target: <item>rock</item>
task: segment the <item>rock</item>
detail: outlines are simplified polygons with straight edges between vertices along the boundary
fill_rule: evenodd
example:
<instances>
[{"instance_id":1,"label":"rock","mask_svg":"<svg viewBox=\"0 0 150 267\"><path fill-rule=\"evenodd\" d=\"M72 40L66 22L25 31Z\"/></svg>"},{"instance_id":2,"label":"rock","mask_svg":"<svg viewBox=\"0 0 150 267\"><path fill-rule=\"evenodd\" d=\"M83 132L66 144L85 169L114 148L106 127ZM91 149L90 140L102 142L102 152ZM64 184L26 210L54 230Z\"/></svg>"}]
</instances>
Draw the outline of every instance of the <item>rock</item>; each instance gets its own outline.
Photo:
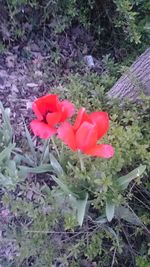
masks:
<instances>
[{"instance_id":1,"label":"rock","mask_svg":"<svg viewBox=\"0 0 150 267\"><path fill-rule=\"evenodd\" d=\"M9 68L14 68L16 59L17 59L17 56L12 54L10 56L9 54L6 58L6 66Z\"/></svg>"},{"instance_id":2,"label":"rock","mask_svg":"<svg viewBox=\"0 0 150 267\"><path fill-rule=\"evenodd\" d=\"M30 88L38 87L39 85L35 83L27 83L26 85Z\"/></svg>"},{"instance_id":3,"label":"rock","mask_svg":"<svg viewBox=\"0 0 150 267\"><path fill-rule=\"evenodd\" d=\"M42 77L43 76L43 72L38 70L36 70L34 74L35 77Z\"/></svg>"},{"instance_id":4,"label":"rock","mask_svg":"<svg viewBox=\"0 0 150 267\"><path fill-rule=\"evenodd\" d=\"M93 57L90 55L86 55L85 57L84 55L84 60L87 65L89 68L93 68L95 66Z\"/></svg>"}]
</instances>

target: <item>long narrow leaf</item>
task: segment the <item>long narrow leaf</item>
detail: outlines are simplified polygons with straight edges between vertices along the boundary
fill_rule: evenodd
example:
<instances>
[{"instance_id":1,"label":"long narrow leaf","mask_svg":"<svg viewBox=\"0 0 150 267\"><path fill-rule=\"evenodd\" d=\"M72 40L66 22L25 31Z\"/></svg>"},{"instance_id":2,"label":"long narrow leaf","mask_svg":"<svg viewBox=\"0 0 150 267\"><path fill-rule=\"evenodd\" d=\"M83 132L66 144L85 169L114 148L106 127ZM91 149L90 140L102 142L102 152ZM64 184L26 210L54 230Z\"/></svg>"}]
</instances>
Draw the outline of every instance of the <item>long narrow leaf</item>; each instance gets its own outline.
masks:
<instances>
[{"instance_id":1,"label":"long narrow leaf","mask_svg":"<svg viewBox=\"0 0 150 267\"><path fill-rule=\"evenodd\" d=\"M82 226L86 211L87 204L88 198L88 194L86 194L86 196L84 200L78 200L77 198L76 202L77 214L77 219L80 226Z\"/></svg>"},{"instance_id":2,"label":"long narrow leaf","mask_svg":"<svg viewBox=\"0 0 150 267\"><path fill-rule=\"evenodd\" d=\"M25 123L24 118L23 120L24 122L25 132L29 146L33 155L36 161L37 158L36 153L34 146L34 143L33 142L29 131Z\"/></svg>"},{"instance_id":3,"label":"long narrow leaf","mask_svg":"<svg viewBox=\"0 0 150 267\"><path fill-rule=\"evenodd\" d=\"M49 149L48 140L44 140L44 143L42 153L40 159L40 164L48 163L49 161Z\"/></svg>"},{"instance_id":4,"label":"long narrow leaf","mask_svg":"<svg viewBox=\"0 0 150 267\"><path fill-rule=\"evenodd\" d=\"M97 224L104 224L108 222L106 221L108 221L106 217L102 216L98 216L100 217L96 218L96 220L91 219L92 221L93 222Z\"/></svg>"},{"instance_id":5,"label":"long narrow leaf","mask_svg":"<svg viewBox=\"0 0 150 267\"><path fill-rule=\"evenodd\" d=\"M126 175L121 177L118 179L118 183L121 187L123 190L127 188L130 182L134 179L142 175L144 172L146 168L146 166L144 165L142 165L132 171Z\"/></svg>"},{"instance_id":6,"label":"long narrow leaf","mask_svg":"<svg viewBox=\"0 0 150 267\"><path fill-rule=\"evenodd\" d=\"M20 154L15 154L15 155L14 159L17 164L21 164L21 162L25 163L29 166L32 167L36 166L35 165L34 159L33 161L30 156L26 155L24 156Z\"/></svg>"},{"instance_id":7,"label":"long narrow leaf","mask_svg":"<svg viewBox=\"0 0 150 267\"><path fill-rule=\"evenodd\" d=\"M15 146L14 144L11 144L3 150L1 151L0 156L0 162L2 162L5 158L9 158L11 153Z\"/></svg>"},{"instance_id":8,"label":"long narrow leaf","mask_svg":"<svg viewBox=\"0 0 150 267\"><path fill-rule=\"evenodd\" d=\"M70 194L69 197L69 199L73 208L75 208L77 213L77 220L80 226L82 226L86 211L88 200L88 192L85 197L85 199L79 199L75 196Z\"/></svg>"},{"instance_id":9,"label":"long narrow leaf","mask_svg":"<svg viewBox=\"0 0 150 267\"><path fill-rule=\"evenodd\" d=\"M115 210L115 217L125 220L130 223L134 225L142 225L142 223L138 216L132 211L127 207L123 206L118 206L120 207L116 207Z\"/></svg>"},{"instance_id":10,"label":"long narrow leaf","mask_svg":"<svg viewBox=\"0 0 150 267\"><path fill-rule=\"evenodd\" d=\"M51 154L50 155L50 161L53 168L55 172L59 177L63 176L64 172L61 166L55 157Z\"/></svg>"},{"instance_id":11,"label":"long narrow leaf","mask_svg":"<svg viewBox=\"0 0 150 267\"><path fill-rule=\"evenodd\" d=\"M51 164L43 164L43 165L35 167L29 167L23 166L19 166L19 169L26 172L27 173L34 173L38 174L47 172L51 172L52 170L51 166L49 165Z\"/></svg>"},{"instance_id":12,"label":"long narrow leaf","mask_svg":"<svg viewBox=\"0 0 150 267\"><path fill-rule=\"evenodd\" d=\"M67 186L67 185L64 184L63 181L62 181L54 176L55 175L51 175L52 178L56 183L62 190L62 191L68 195L71 195L72 193Z\"/></svg>"},{"instance_id":13,"label":"long narrow leaf","mask_svg":"<svg viewBox=\"0 0 150 267\"><path fill-rule=\"evenodd\" d=\"M53 175L51 176L53 179L61 189L63 192L69 196L69 199L73 208L75 208L77 212L77 220L80 226L82 226L85 215L87 205L88 195L87 193L85 199L78 199L76 195L73 193L71 191L67 186L67 185L64 184L63 181L57 178Z\"/></svg>"},{"instance_id":14,"label":"long narrow leaf","mask_svg":"<svg viewBox=\"0 0 150 267\"><path fill-rule=\"evenodd\" d=\"M111 202L106 202L106 215L107 219L109 222L113 219L115 211L115 204Z\"/></svg>"},{"instance_id":15,"label":"long narrow leaf","mask_svg":"<svg viewBox=\"0 0 150 267\"><path fill-rule=\"evenodd\" d=\"M9 134L9 140L11 140L12 136L12 128L10 122L9 113L11 112L8 112L8 109L4 109L2 102L0 100L0 108L2 113L2 117L4 122L4 125L5 131L6 129Z\"/></svg>"}]
</instances>

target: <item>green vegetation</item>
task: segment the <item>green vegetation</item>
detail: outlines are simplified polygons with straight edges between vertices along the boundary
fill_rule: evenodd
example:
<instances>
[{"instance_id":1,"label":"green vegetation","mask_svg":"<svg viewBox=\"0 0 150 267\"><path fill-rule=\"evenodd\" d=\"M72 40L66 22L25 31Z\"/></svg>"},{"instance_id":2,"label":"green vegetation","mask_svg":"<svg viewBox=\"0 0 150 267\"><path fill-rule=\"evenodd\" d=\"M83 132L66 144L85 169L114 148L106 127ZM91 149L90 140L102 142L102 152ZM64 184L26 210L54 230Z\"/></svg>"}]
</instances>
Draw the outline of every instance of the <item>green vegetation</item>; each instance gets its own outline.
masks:
<instances>
[{"instance_id":1,"label":"green vegetation","mask_svg":"<svg viewBox=\"0 0 150 267\"><path fill-rule=\"evenodd\" d=\"M84 107L90 112L102 110L108 112L110 119L110 128L108 134L102 139L115 148L115 155L110 159L102 159L74 153L56 138L44 141L34 137L24 122L24 129L26 141L20 145L16 142L11 121L11 110L0 103L0 220L0 266L5 267L55 267L59 265L66 267L113 267L117 266L146 267L150 266L150 253L149 232L150 218L149 214L150 206L150 151L149 147L150 133L150 97L143 97L142 103L133 103L127 102L122 105L116 101L107 100L106 94L138 54L148 46L150 36L149 32L150 26L150 0L108 0L104 1L90 0L41 0L2 0L0 12L0 55L13 46L25 44L30 40L44 40L44 47L50 48L53 65L58 67L61 57L57 37L77 27L83 30L82 35L89 33L95 41L95 47L90 53L101 57L105 69L101 75L89 70L83 72L82 63L77 66L78 73L69 73L60 77L60 73L55 73L55 80L61 81L64 86L53 86L53 93L59 94L62 99L67 99L73 102L77 108ZM52 77L49 62L44 62L46 77ZM80 165L84 162L84 168Z\"/></svg>"},{"instance_id":2,"label":"green vegetation","mask_svg":"<svg viewBox=\"0 0 150 267\"><path fill-rule=\"evenodd\" d=\"M148 211L149 203L149 179L150 162L149 141L150 137L149 128L149 98L144 99L144 110L141 111L141 105L126 103L123 109L116 103L108 103L104 96L104 83L109 89L109 76L105 79L94 74L87 74L83 77L77 76L70 78L69 82L63 92L61 91L62 95L75 100L77 106L83 106L89 110L104 110L109 112L111 120L111 126L109 132L109 141L115 148L115 156L110 160L86 158L84 160L87 172L81 173L77 157L66 146L61 150L59 160L54 151L52 156L50 152L51 142L49 149L44 143L42 151L37 148L36 152L27 128L26 131L29 147L27 154L23 155L21 150L17 151L15 157L11 156L11 161L16 162L20 181L13 181L14 189L12 190L6 183L7 177L1 181L3 188L2 199L4 207L9 209L8 224L4 224L6 235L2 242L4 243L8 238L14 240L18 256L15 255L11 261L2 256L1 264L13 266L28 266L29 262L33 262L35 266L52 266L53 259L57 259L66 266L82 266L82 261L96 262L97 266L110 266L114 256L114 263L119 265L123 261L128 265L131 260L131 254L137 262L137 266L147 266L141 264L149 264L147 259L149 252L147 237L147 228L150 222ZM77 195L82 188L82 193L88 190L89 197L92 201L90 208L84 220L82 228L79 228L76 213L77 203L72 200L68 202L68 198L66 194L62 194L61 185L56 178L62 171L63 168L66 174L65 179L65 185ZM140 165L141 164L146 165L146 171L142 180L140 177L131 182L127 189L123 192L119 190L117 179ZM105 215L105 204L108 199L118 207L115 212L115 216L114 223L108 223ZM53 175L42 175L43 171L47 173L48 169ZM60 142L56 140L57 149L61 147ZM126 242L130 247L130 251L126 250ZM3 128L7 128L5 119ZM34 173L29 179L29 173ZM55 181L59 186L55 186ZM19 194L15 191L19 189ZM124 257L126 251L127 257ZM59 91L59 87L55 91ZM58 163L58 159L62 167Z\"/></svg>"},{"instance_id":3,"label":"green vegetation","mask_svg":"<svg viewBox=\"0 0 150 267\"><path fill-rule=\"evenodd\" d=\"M2 21L1 34L4 41L9 42L29 38L34 32L43 31L43 39L47 29L56 33L60 33L74 25L82 25L87 29L92 31L97 40L97 46L103 49L104 47L110 49L113 45L117 48L124 47L132 43L138 44L142 42L144 46L148 43L150 22L149 19L150 5L149 0L137 0L139 1L131 0L112 0L102 1L92 0L88 1L80 0L49 0L42 1L36 0L29 0L31 1L23 0L22 1L14 0L2 1L1 19Z\"/></svg>"}]
</instances>

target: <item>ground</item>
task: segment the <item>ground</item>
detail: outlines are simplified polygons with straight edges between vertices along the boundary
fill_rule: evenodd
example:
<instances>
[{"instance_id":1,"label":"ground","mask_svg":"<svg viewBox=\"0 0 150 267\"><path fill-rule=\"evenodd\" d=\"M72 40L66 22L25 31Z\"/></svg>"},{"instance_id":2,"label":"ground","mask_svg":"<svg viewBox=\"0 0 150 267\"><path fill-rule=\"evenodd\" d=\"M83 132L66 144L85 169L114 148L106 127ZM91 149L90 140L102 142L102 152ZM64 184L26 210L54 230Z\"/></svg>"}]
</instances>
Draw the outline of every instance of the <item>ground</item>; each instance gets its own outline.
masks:
<instances>
[{"instance_id":1,"label":"ground","mask_svg":"<svg viewBox=\"0 0 150 267\"><path fill-rule=\"evenodd\" d=\"M102 62L102 58L97 60L94 58L95 67L90 68L85 57L94 47L94 42L91 36L85 34L83 43L83 34L82 29L74 29L73 33L58 36L57 42L58 46L55 51L45 50L42 42L35 40L30 40L23 47L17 46L13 46L0 54L0 99L5 107L9 107L11 112L11 121L14 133L15 143L25 150L25 131L23 121L23 117L29 130L29 123L33 117L33 113L31 107L34 99L49 92L55 93L55 87L59 87L61 95L61 86L67 82L67 78L69 74L77 72L83 74L93 72L100 75L108 70ZM143 229L143 234L140 235L140 229L131 226L123 222L121 225L122 232L121 233L124 246L124 252L122 256L116 251L115 247L109 245L105 239L106 233L103 233L104 244L109 251L112 258L112 262L111 266L115 266L114 259L117 253L119 258L117 266L125 266L130 262L131 266L135 266L135 261L134 257L140 247L143 237L148 236L148 228ZM92 255L94 249L98 251L96 255L99 253L99 247L97 248L94 234L99 228L92 225L90 219L88 218L83 229L83 233L79 231L71 232L64 232L60 221L54 229L58 234L48 237L48 241L52 238L56 246L58 246L61 252L63 251L63 245L67 246L68 244L72 245L78 238L78 236L86 236L87 242L91 235L89 229L93 229L93 248L87 252ZM35 201L36 205L41 200L39 196L39 188L46 184L51 188L53 184L48 175L44 175L44 181L41 182L41 176L29 175L24 192L17 188L15 192L15 196L24 196L29 201ZM19 248L15 245L15 241L11 240L7 240L0 248L0 256L5 257L10 261L19 254ZM17 217L15 213L12 214L1 202L1 224L6 226L10 218L18 226L24 223L25 218ZM88 258L89 259L82 258L80 267L93 267L97 266L95 260ZM51 214L52 209L51 205L47 205L45 209L40 202L43 215ZM28 262L29 266L34 266L34 257L29 257ZM68 266L66 265L58 265L57 259L53 266ZM148 196L147 190L143 187L143 192ZM134 241L135 231L139 237ZM143 205L145 199L140 196ZM17 265L23 267L28 265ZM65 206L66 202L61 204ZM25 221L25 224L31 223ZM127 239L130 235L130 240ZM123 256L123 261L120 260Z\"/></svg>"}]
</instances>

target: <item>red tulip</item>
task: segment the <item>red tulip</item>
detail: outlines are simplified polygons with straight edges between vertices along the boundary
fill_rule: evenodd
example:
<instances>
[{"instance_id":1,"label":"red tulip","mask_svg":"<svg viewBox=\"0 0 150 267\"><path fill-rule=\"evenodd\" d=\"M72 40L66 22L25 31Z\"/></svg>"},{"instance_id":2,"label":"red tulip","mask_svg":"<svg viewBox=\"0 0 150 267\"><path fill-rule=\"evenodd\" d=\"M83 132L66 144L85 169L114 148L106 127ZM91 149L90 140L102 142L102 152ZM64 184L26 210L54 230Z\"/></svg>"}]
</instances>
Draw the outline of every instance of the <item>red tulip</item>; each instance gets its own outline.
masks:
<instances>
[{"instance_id":1,"label":"red tulip","mask_svg":"<svg viewBox=\"0 0 150 267\"><path fill-rule=\"evenodd\" d=\"M89 114L86 113L85 108L81 108L78 113L75 122L73 126L66 122L65 122L59 127L57 131L58 133L58 137L74 151L79 150L84 153L88 155L96 156L104 158L109 158L113 156L114 154L114 150L112 146L111 145L103 144L97 144L97 141L103 137L107 132L109 128L109 118L107 113L105 112L93 112Z\"/></svg>"},{"instance_id":2,"label":"red tulip","mask_svg":"<svg viewBox=\"0 0 150 267\"><path fill-rule=\"evenodd\" d=\"M32 106L32 110L33 110L37 118L37 119L32 121L30 124L32 130L35 135L45 139L47 139L57 132L56 126L58 123L63 122L68 118L72 116L74 112L74 105L70 102L66 100L62 101L59 100L57 95L53 94L49 94L47 95L39 98L35 100Z\"/></svg>"}]
</instances>

